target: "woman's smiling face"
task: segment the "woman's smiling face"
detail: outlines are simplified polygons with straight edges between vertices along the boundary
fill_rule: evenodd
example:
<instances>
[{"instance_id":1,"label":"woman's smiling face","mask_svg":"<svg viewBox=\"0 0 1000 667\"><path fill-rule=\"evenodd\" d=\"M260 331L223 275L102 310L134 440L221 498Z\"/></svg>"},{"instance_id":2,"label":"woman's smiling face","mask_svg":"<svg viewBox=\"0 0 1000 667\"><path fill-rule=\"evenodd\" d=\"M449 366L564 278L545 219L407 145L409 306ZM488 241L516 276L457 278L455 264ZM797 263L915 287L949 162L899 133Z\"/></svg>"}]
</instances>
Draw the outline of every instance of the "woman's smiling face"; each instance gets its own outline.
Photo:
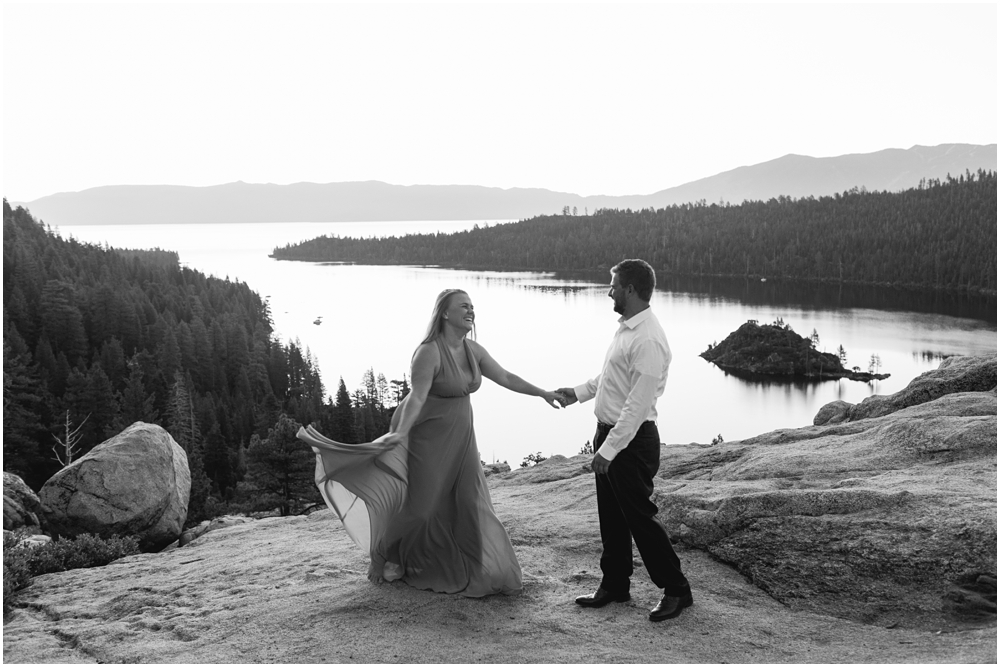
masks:
<instances>
[{"instance_id":1,"label":"woman's smiling face","mask_svg":"<svg viewBox=\"0 0 1000 667\"><path fill-rule=\"evenodd\" d=\"M472 330L474 325L475 317L473 304L469 295L463 292L459 292L451 296L448 308L445 312L445 318L448 323L463 331L467 332Z\"/></svg>"}]
</instances>

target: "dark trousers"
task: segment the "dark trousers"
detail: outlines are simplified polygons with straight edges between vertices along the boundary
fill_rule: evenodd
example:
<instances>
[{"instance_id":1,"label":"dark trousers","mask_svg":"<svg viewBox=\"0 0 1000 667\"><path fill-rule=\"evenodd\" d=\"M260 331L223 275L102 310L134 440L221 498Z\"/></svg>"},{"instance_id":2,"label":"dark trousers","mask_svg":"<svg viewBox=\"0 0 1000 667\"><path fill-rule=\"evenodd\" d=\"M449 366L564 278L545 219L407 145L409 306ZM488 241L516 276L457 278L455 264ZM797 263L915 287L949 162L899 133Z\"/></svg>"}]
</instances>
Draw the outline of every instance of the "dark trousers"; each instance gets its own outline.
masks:
<instances>
[{"instance_id":1,"label":"dark trousers","mask_svg":"<svg viewBox=\"0 0 1000 667\"><path fill-rule=\"evenodd\" d=\"M654 489L653 479L659 467L660 447L658 431L655 422L649 421L643 424L631 442L612 461L607 475L595 475L603 552L600 563L603 574L601 587L614 594L627 593L630 587L630 577L633 571L632 542L633 538L653 583L667 595L678 596L686 595L691 589L681 570L680 561L671 544L667 531L657 516L658 508L650 499ZM605 440L611 427L599 423L594 442L594 451L598 450Z\"/></svg>"}]
</instances>

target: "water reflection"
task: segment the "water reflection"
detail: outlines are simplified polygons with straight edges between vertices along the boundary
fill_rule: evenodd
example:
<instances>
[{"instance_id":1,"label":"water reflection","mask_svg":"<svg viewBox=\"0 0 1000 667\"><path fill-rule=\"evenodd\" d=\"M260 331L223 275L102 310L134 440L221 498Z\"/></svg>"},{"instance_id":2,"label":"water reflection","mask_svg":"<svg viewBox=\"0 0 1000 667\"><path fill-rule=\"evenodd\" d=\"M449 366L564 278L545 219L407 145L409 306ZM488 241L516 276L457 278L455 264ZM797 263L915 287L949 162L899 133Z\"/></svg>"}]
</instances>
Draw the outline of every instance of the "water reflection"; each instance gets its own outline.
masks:
<instances>
[{"instance_id":1,"label":"water reflection","mask_svg":"<svg viewBox=\"0 0 1000 667\"><path fill-rule=\"evenodd\" d=\"M801 376L789 377L776 376L751 373L746 373L723 370L725 376L741 380L748 385L755 385L763 387L770 387L779 385L783 387L789 387L801 391L808 391L818 385L839 382L846 378L802 378Z\"/></svg>"},{"instance_id":2,"label":"water reflection","mask_svg":"<svg viewBox=\"0 0 1000 667\"><path fill-rule=\"evenodd\" d=\"M750 305L785 306L819 309L836 309L857 308L899 312L905 311L936 314L982 321L997 326L997 297L957 292L911 290L894 287L794 282L777 280L766 281L716 277L685 277L658 275L657 289L661 291L705 296L712 301L732 301ZM567 280L587 280L599 284L607 283L607 272L560 272L555 274L557 278Z\"/></svg>"},{"instance_id":3,"label":"water reflection","mask_svg":"<svg viewBox=\"0 0 1000 667\"><path fill-rule=\"evenodd\" d=\"M951 356L955 356L955 353L947 353L936 351L922 350L920 351L914 351L913 356L914 360L918 359L925 362L938 364L945 359Z\"/></svg>"},{"instance_id":4,"label":"water reflection","mask_svg":"<svg viewBox=\"0 0 1000 667\"><path fill-rule=\"evenodd\" d=\"M518 285L521 289L538 292L543 294L562 295L574 295L582 293L587 293L606 288L598 288L592 285L580 284L559 285L557 284L549 285L529 284Z\"/></svg>"}]
</instances>

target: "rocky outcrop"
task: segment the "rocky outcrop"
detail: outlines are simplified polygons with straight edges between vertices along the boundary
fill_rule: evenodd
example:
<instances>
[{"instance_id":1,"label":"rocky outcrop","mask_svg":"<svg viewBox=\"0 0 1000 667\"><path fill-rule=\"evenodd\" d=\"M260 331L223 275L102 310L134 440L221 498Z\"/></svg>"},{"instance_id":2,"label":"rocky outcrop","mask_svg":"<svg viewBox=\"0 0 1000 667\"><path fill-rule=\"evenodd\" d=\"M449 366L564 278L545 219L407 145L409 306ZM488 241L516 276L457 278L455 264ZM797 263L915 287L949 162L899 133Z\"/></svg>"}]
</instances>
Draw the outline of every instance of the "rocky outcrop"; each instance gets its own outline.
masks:
<instances>
[{"instance_id":1,"label":"rocky outcrop","mask_svg":"<svg viewBox=\"0 0 1000 667\"><path fill-rule=\"evenodd\" d=\"M496 463L484 464L483 467L484 475L488 477L492 475L507 473L511 471L510 465L506 462L494 462Z\"/></svg>"},{"instance_id":2,"label":"rocky outcrop","mask_svg":"<svg viewBox=\"0 0 1000 667\"><path fill-rule=\"evenodd\" d=\"M679 554L694 591L695 604L675 620L655 624L647 621L648 610L662 595L638 566L632 579L631 601L587 611L572 603L573 597L593 591L600 582L599 559L600 541L592 474L539 484L525 482L536 466L489 479L496 511L510 533L523 572L524 592L519 596L489 596L478 600L414 589L399 581L376 585L367 580L368 554L355 546L334 513L327 508L306 516L267 518L213 530L182 549L128 556L103 567L71 570L35 577L3 624L3 656L5 664L138 663L230 664L427 663L460 664L581 664L585 663L716 664L996 663L996 628L974 628L951 633L867 624L794 610L774 600L731 568L699 550L679 546ZM541 468L580 467L584 457L572 457Z\"/></svg>"},{"instance_id":3,"label":"rocky outcrop","mask_svg":"<svg viewBox=\"0 0 1000 667\"><path fill-rule=\"evenodd\" d=\"M216 530L253 521L254 519L243 516L226 515L203 521L197 525L183 531L176 542L168 546L165 550L168 549L187 546L206 533Z\"/></svg>"},{"instance_id":4,"label":"rocky outcrop","mask_svg":"<svg viewBox=\"0 0 1000 667\"><path fill-rule=\"evenodd\" d=\"M904 616L907 623L938 622L944 609L952 620L979 617L995 623L997 410L995 357L946 360L938 370L925 373L896 395L866 400L867 412L844 403L823 408L819 426L776 431L739 442L671 448L659 475L664 482L654 497L672 535L733 565L778 600L793 606L879 622Z\"/></svg>"},{"instance_id":5,"label":"rocky outcrop","mask_svg":"<svg viewBox=\"0 0 1000 667\"><path fill-rule=\"evenodd\" d=\"M962 626L962 632L942 632L941 616L914 628L906 605L883 623L859 623L857 617L807 613L774 599L731 567L701 550L680 543L677 549L696 602L679 617L664 623L649 623L646 614L662 593L637 564L629 601L590 611L571 603L576 596L592 592L600 583L600 539L593 474L583 471L593 455L566 457L553 457L537 465L488 478L494 508L507 529L523 571L524 593L516 597L497 595L477 600L414 589L399 581L374 586L367 578L368 554L353 543L334 513L326 508L305 516L266 518L211 530L181 549L128 556L103 567L70 570L36 577L21 594L3 629L4 663L13 664L177 662L191 664L246 663L393 663L418 660L429 663L702 663L719 664L996 663L996 628ZM668 446L662 449L663 466L680 459L691 474L704 464L705 446ZM949 605L990 586L987 576L947 591ZM709 459L716 466L739 457L739 450ZM672 479L657 479L660 490L679 483ZM804 572L800 583L822 575Z\"/></svg>"},{"instance_id":6,"label":"rocky outcrop","mask_svg":"<svg viewBox=\"0 0 1000 667\"><path fill-rule=\"evenodd\" d=\"M155 551L178 539L186 519L191 482L186 453L164 429L156 425L136 422L118 435L97 446L87 454L59 472L46 482L39 494L42 507L42 525L53 535L71 537L84 533L91 533L103 536L130 535L137 537L143 550Z\"/></svg>"},{"instance_id":7,"label":"rocky outcrop","mask_svg":"<svg viewBox=\"0 0 1000 667\"><path fill-rule=\"evenodd\" d=\"M902 390L889 396L871 396L857 405L851 406L848 412L848 419L852 421L862 419L887 415L910 406L922 404L949 394L956 394L966 392L986 392L997 388L997 359L995 355L991 357L951 357L944 360L937 369L923 373Z\"/></svg>"},{"instance_id":8,"label":"rocky outcrop","mask_svg":"<svg viewBox=\"0 0 1000 667\"><path fill-rule=\"evenodd\" d=\"M38 518L41 508L39 498L21 478L13 473L3 472L3 529L7 531L21 529L27 532L40 532L40 523Z\"/></svg>"}]
</instances>

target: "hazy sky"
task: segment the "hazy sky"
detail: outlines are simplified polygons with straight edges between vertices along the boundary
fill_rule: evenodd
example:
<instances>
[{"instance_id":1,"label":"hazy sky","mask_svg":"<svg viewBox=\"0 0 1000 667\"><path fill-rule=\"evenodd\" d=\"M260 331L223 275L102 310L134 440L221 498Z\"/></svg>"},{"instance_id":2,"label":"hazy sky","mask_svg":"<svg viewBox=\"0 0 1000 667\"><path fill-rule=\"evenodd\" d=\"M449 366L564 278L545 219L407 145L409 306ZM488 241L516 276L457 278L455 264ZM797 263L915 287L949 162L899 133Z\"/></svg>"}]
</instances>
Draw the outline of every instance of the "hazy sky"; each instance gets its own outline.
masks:
<instances>
[{"instance_id":1,"label":"hazy sky","mask_svg":"<svg viewBox=\"0 0 1000 667\"><path fill-rule=\"evenodd\" d=\"M378 180L396 184L470 184L500 187L537 187L580 194L646 194L731 169L795 153L819 157L945 143L997 142L997 9L995 4L682 5L678 4L402 4L84 3L3 3L3 195L14 202L110 184L213 185L235 181L279 183Z\"/></svg>"}]
</instances>

